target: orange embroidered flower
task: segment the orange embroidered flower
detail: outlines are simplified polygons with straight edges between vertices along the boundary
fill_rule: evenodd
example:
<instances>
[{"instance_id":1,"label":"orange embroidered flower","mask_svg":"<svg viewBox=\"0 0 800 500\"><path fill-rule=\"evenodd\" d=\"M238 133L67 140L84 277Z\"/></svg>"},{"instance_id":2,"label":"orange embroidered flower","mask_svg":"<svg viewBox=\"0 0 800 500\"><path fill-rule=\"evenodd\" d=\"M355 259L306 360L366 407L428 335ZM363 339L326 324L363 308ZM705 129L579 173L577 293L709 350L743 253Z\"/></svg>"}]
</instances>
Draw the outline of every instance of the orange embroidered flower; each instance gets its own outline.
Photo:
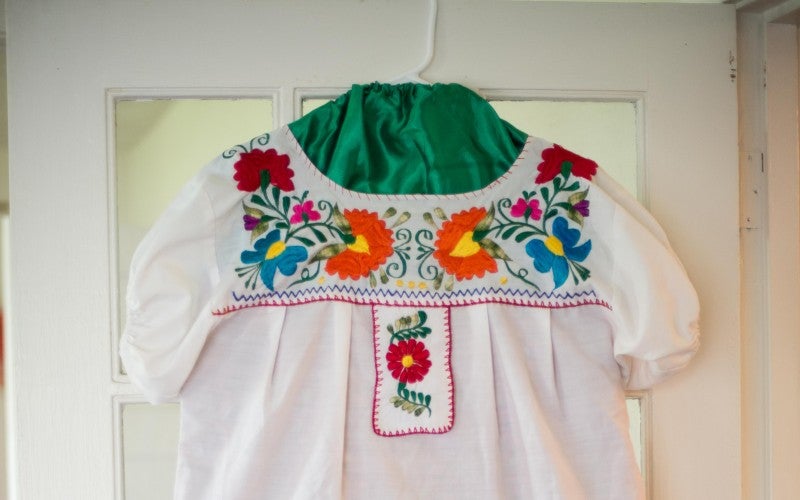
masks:
<instances>
[{"instance_id":1,"label":"orange embroidered flower","mask_svg":"<svg viewBox=\"0 0 800 500\"><path fill-rule=\"evenodd\" d=\"M438 239L435 243L436 250L433 254L445 271L453 275L459 280L481 277L488 271L492 273L497 271L497 264L495 260L474 238L474 233L477 225L485 218L487 213L484 208L473 208L453 215L450 220L445 222L437 233Z\"/></svg>"},{"instance_id":2,"label":"orange embroidered flower","mask_svg":"<svg viewBox=\"0 0 800 500\"><path fill-rule=\"evenodd\" d=\"M381 266L393 252L392 246L394 242L392 230L386 227L385 221L381 220L377 213L360 210L344 210L343 215L350 227L349 241L345 241L347 248L340 253L328 259L325 266L325 270L329 275L338 274L341 279L347 278L356 279L367 275Z\"/></svg>"}]
</instances>

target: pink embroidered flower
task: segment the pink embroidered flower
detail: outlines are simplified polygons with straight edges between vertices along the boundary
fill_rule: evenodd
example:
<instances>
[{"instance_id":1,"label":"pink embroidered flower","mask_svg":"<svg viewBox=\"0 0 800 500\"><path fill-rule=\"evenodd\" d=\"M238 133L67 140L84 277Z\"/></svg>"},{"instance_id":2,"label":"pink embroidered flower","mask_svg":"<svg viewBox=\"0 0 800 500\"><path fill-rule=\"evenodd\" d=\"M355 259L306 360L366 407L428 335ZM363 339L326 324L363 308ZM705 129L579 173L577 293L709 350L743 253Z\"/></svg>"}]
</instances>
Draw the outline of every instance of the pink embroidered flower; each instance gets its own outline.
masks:
<instances>
[{"instance_id":1,"label":"pink embroidered flower","mask_svg":"<svg viewBox=\"0 0 800 500\"><path fill-rule=\"evenodd\" d=\"M292 208L294 213L290 219L290 223L295 224L305 222L320 220L321 216L319 212L313 209L314 204L310 199Z\"/></svg>"},{"instance_id":2,"label":"pink embroidered flower","mask_svg":"<svg viewBox=\"0 0 800 500\"><path fill-rule=\"evenodd\" d=\"M234 165L235 173L233 177L237 182L237 188L242 191L252 192L260 188L262 172L266 171L269 177L269 183L283 191L294 191L294 185L291 179L295 173L289 168L289 156L278 154L274 148L266 151L255 149L249 152L241 153L240 158Z\"/></svg>"},{"instance_id":3,"label":"pink embroidered flower","mask_svg":"<svg viewBox=\"0 0 800 500\"><path fill-rule=\"evenodd\" d=\"M432 364L429 359L430 353L427 349L424 343L416 341L415 339L409 339L390 345L386 357L388 364L388 369L391 373L393 377L403 384L412 384L421 381L428 372Z\"/></svg>"},{"instance_id":4,"label":"pink embroidered flower","mask_svg":"<svg viewBox=\"0 0 800 500\"><path fill-rule=\"evenodd\" d=\"M515 204L511 208L510 214L514 217L520 217L531 218L534 220L539 220L542 215L542 211L539 207L539 200L535 199L528 201L520 197Z\"/></svg>"}]
</instances>

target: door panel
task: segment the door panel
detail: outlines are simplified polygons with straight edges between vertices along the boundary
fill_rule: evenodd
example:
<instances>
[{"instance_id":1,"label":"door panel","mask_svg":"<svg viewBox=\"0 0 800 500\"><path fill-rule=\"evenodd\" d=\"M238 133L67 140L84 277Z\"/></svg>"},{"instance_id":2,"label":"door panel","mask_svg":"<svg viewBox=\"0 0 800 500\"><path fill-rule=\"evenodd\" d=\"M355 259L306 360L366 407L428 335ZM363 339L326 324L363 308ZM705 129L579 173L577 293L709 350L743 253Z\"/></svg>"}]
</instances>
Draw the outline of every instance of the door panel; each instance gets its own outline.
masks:
<instances>
[{"instance_id":1,"label":"door panel","mask_svg":"<svg viewBox=\"0 0 800 500\"><path fill-rule=\"evenodd\" d=\"M107 110L110 89L123 88L164 97L211 96L252 97L254 89L271 88L277 125L292 120L299 88L346 88L349 83L388 79L406 71L424 57L427 1L387 2L380 0L229 2L223 6L214 1L145 3L122 1L86 4L7 0L11 176L11 281L9 377L10 483L16 498L112 498L135 486L122 484L120 418L136 419L119 404L138 398L116 367L116 284L112 255L118 236L114 222L117 207L108 185L116 176L112 127ZM617 5L441 0L433 64L422 75L433 81L458 81L470 87L517 94L637 95L647 120L638 123L637 163L647 175L636 177L635 187L665 228L698 289L703 307L703 348L688 371L657 388L650 395L653 498L739 499L740 445L739 415L738 228L735 85L730 81L729 54L735 50L733 7L717 5Z\"/></svg>"}]
</instances>

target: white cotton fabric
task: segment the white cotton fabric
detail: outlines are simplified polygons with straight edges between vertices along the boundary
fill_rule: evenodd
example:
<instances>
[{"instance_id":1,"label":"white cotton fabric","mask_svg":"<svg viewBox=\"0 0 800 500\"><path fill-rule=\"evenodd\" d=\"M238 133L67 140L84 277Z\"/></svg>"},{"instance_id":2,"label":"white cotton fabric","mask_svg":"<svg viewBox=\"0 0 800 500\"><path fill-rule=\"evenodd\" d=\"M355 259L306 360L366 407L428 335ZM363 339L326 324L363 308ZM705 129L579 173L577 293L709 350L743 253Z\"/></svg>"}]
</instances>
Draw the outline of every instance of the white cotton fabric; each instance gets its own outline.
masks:
<instances>
[{"instance_id":1,"label":"white cotton fabric","mask_svg":"<svg viewBox=\"0 0 800 500\"><path fill-rule=\"evenodd\" d=\"M319 299L295 301L262 288L258 298L235 300L244 293L236 271L242 251L253 247L242 225L242 204L250 194L237 190L232 158L219 157L188 184L143 241L134 257L128 294L128 320L120 352L130 377L151 402L181 401L181 434L174 498L184 500L472 498L533 499L643 499L645 494L628 434L624 389L645 389L684 367L698 347L698 304L696 294L658 224L601 170L588 188L592 211L582 227L582 238L592 240L592 251L585 263L592 273L586 283L564 285L570 294L554 294L552 278L542 275L544 295L511 300L517 282L501 282L502 270L472 281L456 282L474 301L449 298L446 292L402 298L403 306L449 307L454 418L452 428L442 433L384 437L373 430L376 371L374 308L401 304L390 295L366 295L371 289L366 279L347 294L336 296L310 288L301 296ZM285 128L270 134L268 144L257 147L289 155L297 190L310 190L310 199L333 199L340 205L382 212L389 206L416 214L441 206L449 214L498 201L527 186L532 190L542 151L551 144L532 137L505 181L466 196L361 196L334 185L317 171ZM528 259L523 246L500 242L515 263Z\"/></svg>"}]
</instances>

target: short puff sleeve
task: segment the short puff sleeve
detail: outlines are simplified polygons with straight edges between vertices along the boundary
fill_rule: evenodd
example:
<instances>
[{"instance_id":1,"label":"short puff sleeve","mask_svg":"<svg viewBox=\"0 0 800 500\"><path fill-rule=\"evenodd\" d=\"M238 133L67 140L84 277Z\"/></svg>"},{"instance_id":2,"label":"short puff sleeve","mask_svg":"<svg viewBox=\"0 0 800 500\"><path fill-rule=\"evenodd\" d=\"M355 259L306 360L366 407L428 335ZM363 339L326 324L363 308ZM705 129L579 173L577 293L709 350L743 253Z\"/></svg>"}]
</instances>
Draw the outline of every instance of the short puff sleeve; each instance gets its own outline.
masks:
<instances>
[{"instance_id":1,"label":"short puff sleeve","mask_svg":"<svg viewBox=\"0 0 800 500\"><path fill-rule=\"evenodd\" d=\"M631 390L647 389L688 365L699 346L699 301L695 290L677 256L669 245L665 234L653 217L623 189L609 180L605 182L601 181L616 203L611 224L612 237L610 243L613 260L611 280L612 284L612 306L616 323L613 350L616 361L620 366L625 388Z\"/></svg>"},{"instance_id":2,"label":"short puff sleeve","mask_svg":"<svg viewBox=\"0 0 800 500\"><path fill-rule=\"evenodd\" d=\"M153 403L167 402L176 398L193 367L216 319L210 312L210 303L214 287L220 278L215 253L215 215L203 182L206 177L202 173L191 179L142 240L133 256L127 293L127 322L121 341L120 354L127 372L131 379L143 392L147 400Z\"/></svg>"}]
</instances>

